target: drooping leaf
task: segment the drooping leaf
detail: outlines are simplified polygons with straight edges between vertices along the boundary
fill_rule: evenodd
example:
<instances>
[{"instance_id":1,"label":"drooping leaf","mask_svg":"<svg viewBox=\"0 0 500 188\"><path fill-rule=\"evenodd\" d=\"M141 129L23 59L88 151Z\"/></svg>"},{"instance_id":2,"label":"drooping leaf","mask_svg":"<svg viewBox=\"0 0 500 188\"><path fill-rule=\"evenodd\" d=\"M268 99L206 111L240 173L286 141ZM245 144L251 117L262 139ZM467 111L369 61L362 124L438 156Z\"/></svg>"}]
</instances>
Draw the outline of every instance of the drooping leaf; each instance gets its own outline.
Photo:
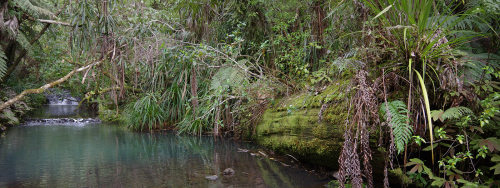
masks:
<instances>
[{"instance_id":1,"label":"drooping leaf","mask_svg":"<svg viewBox=\"0 0 500 188\"><path fill-rule=\"evenodd\" d=\"M496 175L500 174L500 163L497 164L489 169L492 170L494 169L495 170L494 173Z\"/></svg>"}]
</instances>

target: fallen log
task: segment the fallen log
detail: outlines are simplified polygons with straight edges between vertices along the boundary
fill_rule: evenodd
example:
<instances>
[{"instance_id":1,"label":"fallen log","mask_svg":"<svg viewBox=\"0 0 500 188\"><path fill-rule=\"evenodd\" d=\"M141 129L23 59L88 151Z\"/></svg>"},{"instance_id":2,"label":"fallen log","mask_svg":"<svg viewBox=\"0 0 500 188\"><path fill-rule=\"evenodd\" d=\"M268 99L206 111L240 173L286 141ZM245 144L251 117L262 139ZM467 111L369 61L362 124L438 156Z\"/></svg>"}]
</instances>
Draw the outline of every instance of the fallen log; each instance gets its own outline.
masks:
<instances>
[{"instance_id":1,"label":"fallen log","mask_svg":"<svg viewBox=\"0 0 500 188\"><path fill-rule=\"evenodd\" d=\"M6 102L0 105L0 111L1 111L6 108L13 104L17 101L23 98L25 95L30 94L38 94L43 92L49 88L53 87L62 83L67 80L77 72L81 72L88 69L100 64L102 61L97 61L99 62L92 63L74 70L70 72L63 77L57 80L50 83L46 84L39 88L35 89L29 89L25 90L18 95L10 99Z\"/></svg>"}]
</instances>

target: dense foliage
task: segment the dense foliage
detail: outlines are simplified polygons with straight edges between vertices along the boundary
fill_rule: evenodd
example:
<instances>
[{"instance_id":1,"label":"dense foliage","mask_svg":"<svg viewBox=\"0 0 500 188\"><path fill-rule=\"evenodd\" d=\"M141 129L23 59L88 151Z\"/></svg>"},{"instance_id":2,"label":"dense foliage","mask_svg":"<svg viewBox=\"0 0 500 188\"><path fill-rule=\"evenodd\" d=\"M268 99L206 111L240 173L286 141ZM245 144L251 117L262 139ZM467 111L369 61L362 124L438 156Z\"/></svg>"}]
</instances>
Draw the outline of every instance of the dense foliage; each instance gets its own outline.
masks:
<instances>
[{"instance_id":1,"label":"dense foliage","mask_svg":"<svg viewBox=\"0 0 500 188\"><path fill-rule=\"evenodd\" d=\"M374 187L372 173L372 149L376 148L385 157L384 186L390 186L388 177L390 172L398 176L404 184L445 187L499 185L500 165L500 130L498 124L500 116L499 69L500 51L500 3L495 0L356 0L352 1L330 0L297 0L283 1L261 0L232 0L226 1L192 0L161 1L157 0L129 1L0 0L0 89L18 92L38 87L62 77L80 67L88 67L59 85L84 99L82 103L98 109L102 120L125 122L133 130L177 129L179 133L200 134L231 135L241 138L251 133L267 104L275 102L275 98L291 95L298 92L308 92L314 95L339 79L352 79L352 93L349 97L349 112L340 163L339 180L342 187L347 182L356 187Z\"/></svg>"}]
</instances>

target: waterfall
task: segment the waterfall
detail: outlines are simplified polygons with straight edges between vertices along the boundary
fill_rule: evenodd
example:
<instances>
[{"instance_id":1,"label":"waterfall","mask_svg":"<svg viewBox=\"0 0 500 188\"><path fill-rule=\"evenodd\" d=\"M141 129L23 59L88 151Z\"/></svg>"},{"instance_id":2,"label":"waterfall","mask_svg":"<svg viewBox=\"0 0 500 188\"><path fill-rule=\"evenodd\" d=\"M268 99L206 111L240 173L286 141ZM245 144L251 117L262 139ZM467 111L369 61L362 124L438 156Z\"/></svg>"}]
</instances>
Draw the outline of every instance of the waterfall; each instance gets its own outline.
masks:
<instances>
[{"instance_id":1,"label":"waterfall","mask_svg":"<svg viewBox=\"0 0 500 188\"><path fill-rule=\"evenodd\" d=\"M49 92L46 96L48 103L48 105L78 105L80 100L72 96L71 96L70 92L69 92L65 90L58 92L54 92L54 90L50 90L49 88Z\"/></svg>"},{"instance_id":2,"label":"waterfall","mask_svg":"<svg viewBox=\"0 0 500 188\"><path fill-rule=\"evenodd\" d=\"M89 110L79 106L79 99L75 97L71 96L70 92L64 90L60 91L50 90L49 88L49 92L45 95L47 100L47 105L41 107L34 112L30 119L27 119L23 125L26 126L49 126L53 125L76 126L83 126L92 124L96 124L100 123L100 120L95 118L95 114L92 114Z\"/></svg>"}]
</instances>

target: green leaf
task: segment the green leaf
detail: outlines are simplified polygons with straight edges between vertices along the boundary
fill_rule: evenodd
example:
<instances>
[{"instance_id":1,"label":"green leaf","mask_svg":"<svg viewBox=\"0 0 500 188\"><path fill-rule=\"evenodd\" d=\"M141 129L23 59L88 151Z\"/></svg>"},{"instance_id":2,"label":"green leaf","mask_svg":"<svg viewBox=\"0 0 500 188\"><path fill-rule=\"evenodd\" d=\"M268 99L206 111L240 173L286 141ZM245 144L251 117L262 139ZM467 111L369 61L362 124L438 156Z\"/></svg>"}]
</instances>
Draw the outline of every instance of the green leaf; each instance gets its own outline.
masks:
<instances>
[{"instance_id":1,"label":"green leaf","mask_svg":"<svg viewBox=\"0 0 500 188\"><path fill-rule=\"evenodd\" d=\"M415 163L418 164L424 164L424 162L418 158L414 158L410 159L410 161Z\"/></svg>"},{"instance_id":2,"label":"green leaf","mask_svg":"<svg viewBox=\"0 0 500 188\"><path fill-rule=\"evenodd\" d=\"M384 9L377 14L372 20L374 20L378 18L380 16L387 12L392 6L393 5L390 5Z\"/></svg>"},{"instance_id":3,"label":"green leaf","mask_svg":"<svg viewBox=\"0 0 500 188\"><path fill-rule=\"evenodd\" d=\"M464 187L468 188L471 187L478 187L480 186L472 182L468 181L464 179L457 179L457 182L464 184L463 188Z\"/></svg>"},{"instance_id":4,"label":"green leaf","mask_svg":"<svg viewBox=\"0 0 500 188\"><path fill-rule=\"evenodd\" d=\"M416 73L420 84L421 86L422 92L423 98L424 96L425 109L428 120L429 132L431 144L431 157L433 165L434 163L434 155L433 151L434 147L433 144L434 140L433 135L433 131L432 118L430 112L430 103L428 97L428 95L424 81L422 77L419 72L415 70Z\"/></svg>"},{"instance_id":5,"label":"green leaf","mask_svg":"<svg viewBox=\"0 0 500 188\"><path fill-rule=\"evenodd\" d=\"M431 168L426 167L428 166L423 165L424 172L430 177L428 178L432 178L430 179L434 178L434 175L430 169Z\"/></svg>"},{"instance_id":6,"label":"green leaf","mask_svg":"<svg viewBox=\"0 0 500 188\"><path fill-rule=\"evenodd\" d=\"M489 170L494 170L494 175L496 175L500 174L500 163L498 163L494 166L489 168L491 169Z\"/></svg>"},{"instance_id":7,"label":"green leaf","mask_svg":"<svg viewBox=\"0 0 500 188\"><path fill-rule=\"evenodd\" d=\"M494 156L493 154L493 157L491 159L492 162L500 162L500 155L495 154Z\"/></svg>"},{"instance_id":8,"label":"green leaf","mask_svg":"<svg viewBox=\"0 0 500 188\"><path fill-rule=\"evenodd\" d=\"M446 181L445 179L437 177L432 178L434 179L434 180L431 185L433 186L442 187L443 185Z\"/></svg>"},{"instance_id":9,"label":"green leaf","mask_svg":"<svg viewBox=\"0 0 500 188\"><path fill-rule=\"evenodd\" d=\"M438 145L431 145L427 147L423 149L421 150L423 151L430 151L436 148Z\"/></svg>"},{"instance_id":10,"label":"green leaf","mask_svg":"<svg viewBox=\"0 0 500 188\"><path fill-rule=\"evenodd\" d=\"M442 110L433 110L432 109L431 114L433 121L437 121L438 119L442 121L443 122L444 120L442 118L442 114L445 112Z\"/></svg>"}]
</instances>

